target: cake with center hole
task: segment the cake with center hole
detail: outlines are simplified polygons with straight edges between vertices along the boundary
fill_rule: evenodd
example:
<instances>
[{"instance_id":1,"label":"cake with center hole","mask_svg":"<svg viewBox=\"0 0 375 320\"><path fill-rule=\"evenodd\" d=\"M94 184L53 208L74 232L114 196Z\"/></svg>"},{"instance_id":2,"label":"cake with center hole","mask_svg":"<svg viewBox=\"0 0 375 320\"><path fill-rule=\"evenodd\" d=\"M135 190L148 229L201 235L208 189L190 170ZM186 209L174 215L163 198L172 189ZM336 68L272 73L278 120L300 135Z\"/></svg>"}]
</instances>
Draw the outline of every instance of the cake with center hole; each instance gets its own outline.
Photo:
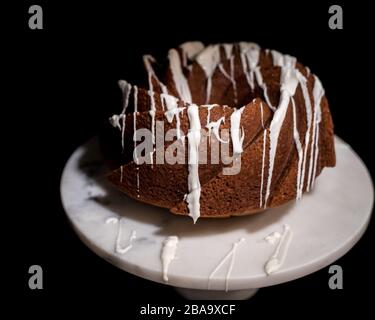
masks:
<instances>
[{"instance_id":1,"label":"cake with center hole","mask_svg":"<svg viewBox=\"0 0 375 320\"><path fill-rule=\"evenodd\" d=\"M168 209L171 213L191 216L194 222L199 218L217 218L258 213L301 198L304 193L313 190L316 179L324 168L335 166L334 136L333 125L327 99L321 81L294 57L272 50L260 48L257 44L246 42L205 45L200 42L188 42L168 51L166 58L157 59L150 55L143 55L143 80L136 83L120 80L119 84L122 94L122 104L110 120L100 137L102 150L111 168L108 178L113 185L128 196L144 203Z\"/></svg>"}]
</instances>

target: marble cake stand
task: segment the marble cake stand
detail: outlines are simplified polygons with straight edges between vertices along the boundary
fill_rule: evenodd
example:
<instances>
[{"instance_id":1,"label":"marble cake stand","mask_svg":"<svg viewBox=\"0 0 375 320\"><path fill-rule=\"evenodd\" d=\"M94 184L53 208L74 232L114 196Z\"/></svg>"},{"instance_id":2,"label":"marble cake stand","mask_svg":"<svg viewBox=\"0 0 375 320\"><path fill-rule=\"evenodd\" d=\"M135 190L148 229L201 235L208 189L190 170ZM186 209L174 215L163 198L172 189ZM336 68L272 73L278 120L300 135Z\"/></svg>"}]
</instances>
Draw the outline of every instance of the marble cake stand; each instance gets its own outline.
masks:
<instances>
[{"instance_id":1,"label":"marble cake stand","mask_svg":"<svg viewBox=\"0 0 375 320\"><path fill-rule=\"evenodd\" d=\"M256 289L274 285L302 277L329 265L349 251L364 233L370 219L373 203L373 186L369 173L360 159L346 143L336 137L337 166L332 169L325 169L316 181L315 190L303 196L302 200L256 215L250 216L210 220L200 219L195 226L189 217L175 216L162 209L136 202L119 192L108 183L104 176L105 170L98 147L97 140L93 139L76 150L67 163L62 176L61 185L62 202L69 220L82 241L93 251L114 265L137 276L158 282L163 283L161 262L160 258L163 240L169 236L176 235L180 239L175 260L170 264L168 284L175 287L184 297L199 299L246 299L255 293ZM284 224L289 224L293 234L288 253L280 270L268 276L264 273L264 266L276 247L263 239L271 233L277 231L281 233ZM241 237L246 240L238 246L231 274L228 280L228 292L225 292L225 279L229 265L228 261L211 279L208 291L208 276ZM115 246L117 237L119 218L122 226L122 242L126 244L132 231L136 231L136 236L131 249L124 254L116 253ZM109 217L110 221L118 223L106 223Z\"/></svg>"}]
</instances>

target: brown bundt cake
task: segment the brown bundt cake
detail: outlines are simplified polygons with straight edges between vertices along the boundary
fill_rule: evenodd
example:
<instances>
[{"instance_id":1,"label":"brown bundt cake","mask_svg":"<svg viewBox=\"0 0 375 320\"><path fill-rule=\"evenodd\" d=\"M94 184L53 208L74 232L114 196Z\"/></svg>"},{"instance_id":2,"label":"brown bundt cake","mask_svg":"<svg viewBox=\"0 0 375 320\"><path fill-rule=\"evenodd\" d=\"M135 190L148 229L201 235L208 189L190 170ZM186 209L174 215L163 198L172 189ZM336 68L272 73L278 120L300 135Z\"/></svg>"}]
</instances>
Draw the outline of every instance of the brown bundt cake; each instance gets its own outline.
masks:
<instances>
[{"instance_id":1,"label":"brown bundt cake","mask_svg":"<svg viewBox=\"0 0 375 320\"><path fill-rule=\"evenodd\" d=\"M264 50L254 43L219 44L206 46L199 42L189 42L168 51L168 63L160 64L150 55L144 56L146 85L134 86L124 81L119 82L123 95L123 112L110 118L111 124L118 129L104 135L102 142L104 153L115 169L107 177L120 190L129 196L142 202L169 209L172 213L191 216L195 221L200 217L224 217L250 214L281 205L293 199L300 199L303 192L311 190L315 180L324 167L335 166L334 138L333 125L327 101L320 80L293 57L271 50Z\"/></svg>"}]
</instances>

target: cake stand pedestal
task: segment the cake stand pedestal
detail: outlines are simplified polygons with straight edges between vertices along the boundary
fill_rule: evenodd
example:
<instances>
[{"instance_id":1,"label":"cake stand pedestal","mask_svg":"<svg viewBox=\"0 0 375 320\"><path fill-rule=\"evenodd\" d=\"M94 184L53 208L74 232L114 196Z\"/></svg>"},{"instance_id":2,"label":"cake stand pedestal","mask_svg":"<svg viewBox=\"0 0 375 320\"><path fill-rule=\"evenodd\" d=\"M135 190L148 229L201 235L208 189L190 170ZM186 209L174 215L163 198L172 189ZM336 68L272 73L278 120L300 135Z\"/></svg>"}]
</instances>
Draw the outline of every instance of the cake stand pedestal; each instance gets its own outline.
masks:
<instances>
[{"instance_id":1,"label":"cake stand pedestal","mask_svg":"<svg viewBox=\"0 0 375 320\"><path fill-rule=\"evenodd\" d=\"M251 298L257 293L259 289L253 289L233 290L229 291L217 290L203 290L184 288L180 288L176 287L176 290L180 295L189 300L246 300Z\"/></svg>"},{"instance_id":2,"label":"cake stand pedestal","mask_svg":"<svg viewBox=\"0 0 375 320\"><path fill-rule=\"evenodd\" d=\"M93 139L76 150L67 163L62 176L61 185L62 202L68 217L81 240L93 251L114 265L137 276L164 284L160 257L164 239L169 236L179 236L176 258L170 264L168 274L169 280L167 284L175 287L184 297L192 299L246 299L254 295L257 289L278 284L296 279L314 272L331 264L350 250L363 234L370 219L374 195L372 181L365 166L349 145L336 137L337 166L333 168L326 168L316 180L314 190L304 195L300 202L293 201L281 207L252 216L237 217L226 219L200 219L195 226L189 217L171 215L167 210L146 205L133 200L118 191L105 180L105 170L96 139ZM263 238L274 232L282 232L284 224L289 224L293 234L284 263L278 271L268 276L264 271L264 265L273 253L276 245L266 242ZM228 253L240 238L244 238L243 242L238 245L229 277L230 258L209 280L210 274ZM131 248L125 253L117 253L115 249L120 227L121 231L120 243L125 247L133 231L137 233ZM142 181L140 181L140 192L142 192ZM224 292L227 284L228 292Z\"/></svg>"}]
</instances>

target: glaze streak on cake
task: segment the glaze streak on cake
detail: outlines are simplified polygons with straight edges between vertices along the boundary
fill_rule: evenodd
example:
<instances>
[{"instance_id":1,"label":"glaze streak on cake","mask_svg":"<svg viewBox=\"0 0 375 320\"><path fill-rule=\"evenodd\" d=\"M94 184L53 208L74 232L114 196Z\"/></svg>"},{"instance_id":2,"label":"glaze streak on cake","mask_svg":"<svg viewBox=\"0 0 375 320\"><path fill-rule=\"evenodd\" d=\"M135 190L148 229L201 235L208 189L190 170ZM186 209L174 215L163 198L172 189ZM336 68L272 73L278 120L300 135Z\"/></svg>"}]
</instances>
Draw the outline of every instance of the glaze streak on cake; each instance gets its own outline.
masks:
<instances>
[{"instance_id":1,"label":"glaze streak on cake","mask_svg":"<svg viewBox=\"0 0 375 320\"><path fill-rule=\"evenodd\" d=\"M114 169L107 177L117 188L131 197L150 204L167 208L173 213L192 216L195 222L198 217L221 217L250 214L281 205L288 201L301 198L303 192L308 191L314 186L315 179L325 167L335 166L335 157L333 139L333 126L327 101L320 80L293 57L271 50L264 50L254 43L219 44L205 47L199 42L189 42L169 51L167 65L159 65L155 59L148 55L144 57L145 71L145 84L132 86L126 82L119 82L123 92L124 104L121 114L111 116L111 122L120 134L120 140L112 138L116 130L106 131L101 137L103 150ZM137 128L149 128L154 139L156 121L164 121L164 132L177 127L177 138L173 141L165 141L164 149L177 141L184 148L186 161L182 164L156 164L156 156L159 146L155 144L151 154L152 164L138 165L132 153L138 142L134 133ZM204 133L211 135L208 143L228 143L230 155L240 156L241 170L237 175L223 175L223 168L231 166L221 163L213 163L209 152L207 164L198 163L196 153L199 146L198 138ZM231 132L228 141L223 141L219 135L224 128Z\"/></svg>"}]
</instances>

